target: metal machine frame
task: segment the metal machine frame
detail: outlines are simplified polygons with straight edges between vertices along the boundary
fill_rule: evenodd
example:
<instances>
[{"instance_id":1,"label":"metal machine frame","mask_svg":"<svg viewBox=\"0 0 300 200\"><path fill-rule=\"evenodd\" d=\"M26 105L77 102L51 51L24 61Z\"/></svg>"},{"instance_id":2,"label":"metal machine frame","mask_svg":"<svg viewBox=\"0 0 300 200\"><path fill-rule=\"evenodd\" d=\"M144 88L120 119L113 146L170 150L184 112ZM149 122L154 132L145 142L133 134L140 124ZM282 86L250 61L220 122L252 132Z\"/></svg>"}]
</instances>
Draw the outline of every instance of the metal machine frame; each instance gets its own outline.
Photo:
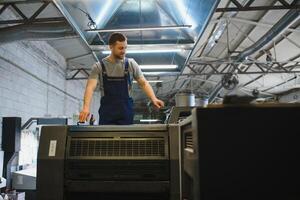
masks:
<instances>
[{"instance_id":1,"label":"metal machine frame","mask_svg":"<svg viewBox=\"0 0 300 200\"><path fill-rule=\"evenodd\" d=\"M38 156L37 183L38 200L59 200L74 199L74 195L86 198L93 193L99 194L108 199L117 197L104 196L107 195L116 194L133 199L135 198L129 195L143 195L137 199L145 198L179 200L179 150L178 146L179 132L178 125L144 125L122 126L46 126L42 128L42 132ZM146 136L153 139L160 138L164 143L151 144L160 147L156 145L164 145L164 152L160 152L162 156L157 156L147 157L147 152L139 152L144 148L140 148L138 152L133 152L128 155L124 154L129 147L123 146L128 144L135 145L133 140L140 141L139 145L145 145L147 142ZM146 150L149 149L149 153L155 153L151 146L143 146ZM138 149L140 146L131 146ZM132 139L133 142L124 141Z\"/></svg>"}]
</instances>

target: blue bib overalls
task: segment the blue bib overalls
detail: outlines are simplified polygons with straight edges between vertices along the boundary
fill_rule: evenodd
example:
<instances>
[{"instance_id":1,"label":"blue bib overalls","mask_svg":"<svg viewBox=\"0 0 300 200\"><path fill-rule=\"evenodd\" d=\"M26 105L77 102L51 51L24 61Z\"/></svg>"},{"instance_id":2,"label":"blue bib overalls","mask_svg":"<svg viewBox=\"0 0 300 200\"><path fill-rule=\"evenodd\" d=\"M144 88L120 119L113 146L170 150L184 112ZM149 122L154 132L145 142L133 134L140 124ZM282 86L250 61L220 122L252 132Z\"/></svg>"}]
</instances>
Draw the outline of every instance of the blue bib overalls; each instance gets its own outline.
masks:
<instances>
[{"instance_id":1,"label":"blue bib overalls","mask_svg":"<svg viewBox=\"0 0 300 200\"><path fill-rule=\"evenodd\" d=\"M128 89L128 85L132 86L131 85L130 75L128 70L129 64L128 60L129 59L125 58L125 68L123 77L108 77L106 69L104 64L101 60L102 71L104 94L101 99L101 104L99 110L99 125L124 125L133 124L133 115L134 117L133 108L133 99L129 95Z\"/></svg>"}]
</instances>

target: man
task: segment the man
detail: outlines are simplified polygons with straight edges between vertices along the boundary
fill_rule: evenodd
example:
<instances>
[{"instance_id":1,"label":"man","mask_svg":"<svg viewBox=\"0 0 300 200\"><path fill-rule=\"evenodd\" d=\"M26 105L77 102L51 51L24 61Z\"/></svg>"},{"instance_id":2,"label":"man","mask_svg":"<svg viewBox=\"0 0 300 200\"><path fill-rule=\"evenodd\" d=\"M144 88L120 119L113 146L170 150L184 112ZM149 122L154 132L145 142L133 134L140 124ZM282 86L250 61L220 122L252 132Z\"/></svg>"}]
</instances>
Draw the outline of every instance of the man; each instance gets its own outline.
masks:
<instances>
[{"instance_id":1,"label":"man","mask_svg":"<svg viewBox=\"0 0 300 200\"><path fill-rule=\"evenodd\" d=\"M133 101L130 95L132 86L132 79L135 79L139 85L151 101L155 107L160 108L164 107L164 102L158 99L155 95L152 88L143 75L141 70L135 60L126 58L125 56L127 45L127 39L122 33L113 33L109 39L109 46L111 51L110 55L94 65L92 71L88 80L84 96L84 103L83 108L78 119L82 122L86 121L90 113L90 104L93 93L97 85L97 81L99 80L101 93L101 105L99 111L99 125L124 125L133 124Z\"/></svg>"}]
</instances>

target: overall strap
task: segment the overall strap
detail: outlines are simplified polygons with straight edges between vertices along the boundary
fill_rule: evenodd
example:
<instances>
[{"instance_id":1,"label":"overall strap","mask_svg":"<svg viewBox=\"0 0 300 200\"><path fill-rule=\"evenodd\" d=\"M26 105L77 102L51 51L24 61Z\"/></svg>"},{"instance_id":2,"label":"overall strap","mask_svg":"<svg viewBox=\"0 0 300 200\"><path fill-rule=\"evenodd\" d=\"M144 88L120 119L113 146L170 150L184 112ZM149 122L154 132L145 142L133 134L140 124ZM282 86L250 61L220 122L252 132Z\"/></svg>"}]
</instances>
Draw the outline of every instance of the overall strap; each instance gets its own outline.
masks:
<instances>
[{"instance_id":1,"label":"overall strap","mask_svg":"<svg viewBox=\"0 0 300 200\"><path fill-rule=\"evenodd\" d=\"M131 86L132 85L130 77L129 68L129 62L128 58L125 58L125 67L124 74L125 72L125 77L127 77L128 84Z\"/></svg>"},{"instance_id":2,"label":"overall strap","mask_svg":"<svg viewBox=\"0 0 300 200\"><path fill-rule=\"evenodd\" d=\"M102 74L105 75L107 74L106 68L102 60L100 60L100 62L102 69Z\"/></svg>"}]
</instances>

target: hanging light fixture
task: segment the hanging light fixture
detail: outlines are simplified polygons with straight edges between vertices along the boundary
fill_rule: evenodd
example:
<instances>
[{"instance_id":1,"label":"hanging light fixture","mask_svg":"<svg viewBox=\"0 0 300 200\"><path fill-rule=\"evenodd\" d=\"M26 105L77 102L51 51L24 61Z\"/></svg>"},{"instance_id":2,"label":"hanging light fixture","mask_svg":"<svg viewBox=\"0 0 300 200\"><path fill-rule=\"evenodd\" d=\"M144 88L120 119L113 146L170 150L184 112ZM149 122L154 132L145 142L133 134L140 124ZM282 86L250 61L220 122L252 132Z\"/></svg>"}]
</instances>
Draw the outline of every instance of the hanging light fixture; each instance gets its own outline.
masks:
<instances>
[{"instance_id":1,"label":"hanging light fixture","mask_svg":"<svg viewBox=\"0 0 300 200\"><path fill-rule=\"evenodd\" d=\"M92 20L92 18L88 15L89 20L90 20L87 25L90 29L96 29L97 27L96 23Z\"/></svg>"},{"instance_id":2,"label":"hanging light fixture","mask_svg":"<svg viewBox=\"0 0 300 200\"><path fill-rule=\"evenodd\" d=\"M125 28L107 29L99 29L87 30L85 31L92 32L97 32L101 33L110 32L122 32L139 31L146 31L163 30L172 30L183 29L187 29L192 27L192 25L176 25L172 26L159 26L145 27L141 27Z\"/></svg>"},{"instance_id":3,"label":"hanging light fixture","mask_svg":"<svg viewBox=\"0 0 300 200\"><path fill-rule=\"evenodd\" d=\"M85 14L88 18L89 22L88 21L87 26L92 30L93 30L97 29L97 25L94 20L93 20L89 14L90 13L88 13L80 8L76 7L78 9Z\"/></svg>"},{"instance_id":4,"label":"hanging light fixture","mask_svg":"<svg viewBox=\"0 0 300 200\"><path fill-rule=\"evenodd\" d=\"M137 49L135 50L127 50L126 53L131 54L135 54L152 53L175 53L184 51L184 49ZM107 50L108 51L102 51L102 54L109 54L112 52Z\"/></svg>"}]
</instances>

